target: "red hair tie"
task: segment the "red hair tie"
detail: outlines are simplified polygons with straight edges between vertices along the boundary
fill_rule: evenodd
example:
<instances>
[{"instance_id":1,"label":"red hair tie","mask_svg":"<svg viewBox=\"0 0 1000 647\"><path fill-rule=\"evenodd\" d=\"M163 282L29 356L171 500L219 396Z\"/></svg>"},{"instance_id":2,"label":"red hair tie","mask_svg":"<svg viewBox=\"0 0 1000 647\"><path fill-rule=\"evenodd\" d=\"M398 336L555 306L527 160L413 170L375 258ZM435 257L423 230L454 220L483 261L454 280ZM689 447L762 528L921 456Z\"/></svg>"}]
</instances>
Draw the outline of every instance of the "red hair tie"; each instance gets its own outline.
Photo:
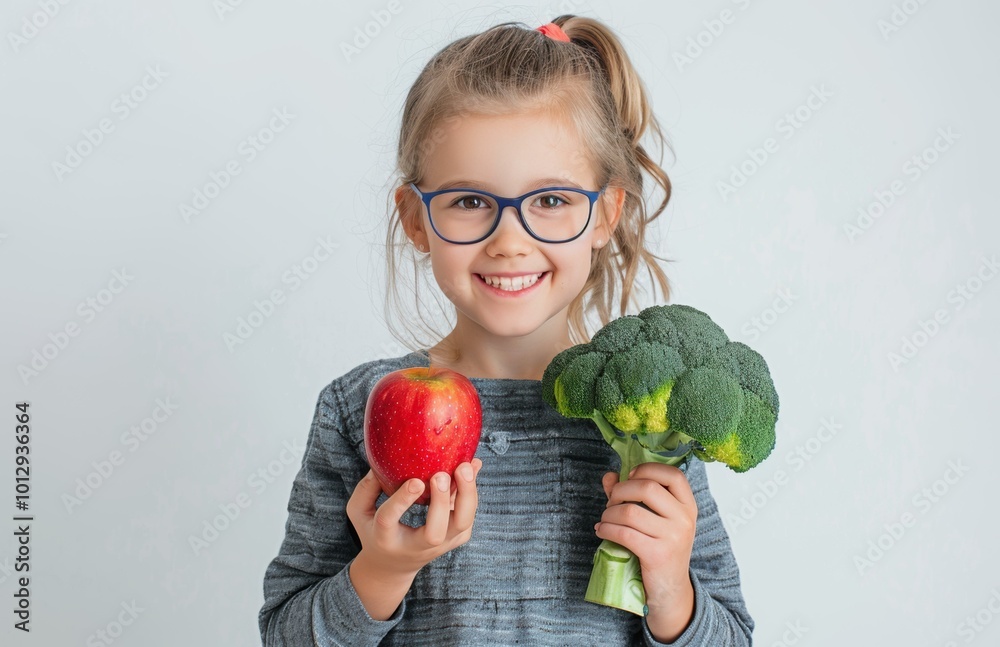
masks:
<instances>
[{"instance_id":1,"label":"red hair tie","mask_svg":"<svg viewBox=\"0 0 1000 647\"><path fill-rule=\"evenodd\" d=\"M541 32L548 37L558 41L569 42L571 41L570 37L566 34L558 24L551 22L537 28L537 30Z\"/></svg>"}]
</instances>

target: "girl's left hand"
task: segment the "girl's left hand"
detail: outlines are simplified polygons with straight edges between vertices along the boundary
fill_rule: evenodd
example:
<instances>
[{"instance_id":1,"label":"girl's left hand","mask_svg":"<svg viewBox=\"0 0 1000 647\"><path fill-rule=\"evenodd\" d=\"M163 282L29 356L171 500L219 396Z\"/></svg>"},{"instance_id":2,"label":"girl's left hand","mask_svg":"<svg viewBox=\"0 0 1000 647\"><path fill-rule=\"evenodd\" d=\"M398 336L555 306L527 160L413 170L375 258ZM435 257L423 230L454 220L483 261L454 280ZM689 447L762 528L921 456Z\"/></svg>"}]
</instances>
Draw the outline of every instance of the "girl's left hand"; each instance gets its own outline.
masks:
<instances>
[{"instance_id":1,"label":"girl's left hand","mask_svg":"<svg viewBox=\"0 0 1000 647\"><path fill-rule=\"evenodd\" d=\"M619 482L618 472L607 472L603 478L603 486L609 500L600 522L595 527L597 536L617 543L633 552L639 559L648 608L647 623L655 638L662 642L672 642L685 630L693 617L694 607L694 593L689 574L690 559L696 530L697 504L685 474L677 467L655 463L644 463L635 468L627 481Z\"/></svg>"}]
</instances>

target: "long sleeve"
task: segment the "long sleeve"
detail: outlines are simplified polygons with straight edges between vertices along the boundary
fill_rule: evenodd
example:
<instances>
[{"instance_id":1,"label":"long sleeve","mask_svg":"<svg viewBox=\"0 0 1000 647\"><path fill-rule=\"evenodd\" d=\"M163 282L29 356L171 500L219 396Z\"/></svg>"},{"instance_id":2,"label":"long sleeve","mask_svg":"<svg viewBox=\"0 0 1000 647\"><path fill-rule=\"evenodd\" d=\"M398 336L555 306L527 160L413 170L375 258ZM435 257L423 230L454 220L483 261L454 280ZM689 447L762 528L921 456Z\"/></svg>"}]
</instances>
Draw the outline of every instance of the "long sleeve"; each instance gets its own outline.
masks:
<instances>
[{"instance_id":1,"label":"long sleeve","mask_svg":"<svg viewBox=\"0 0 1000 647\"><path fill-rule=\"evenodd\" d=\"M263 583L264 603L258 618L263 646L287 647L348 645L353 646L376 645L401 619L405 609L404 601L392 617L384 621L375 620L367 613L350 581L347 567L359 551L346 512L347 500L368 466L342 432L342 403L335 381L320 393L300 470L293 481L284 538L278 554L267 567Z\"/></svg>"},{"instance_id":2,"label":"long sleeve","mask_svg":"<svg viewBox=\"0 0 1000 647\"><path fill-rule=\"evenodd\" d=\"M694 615L688 627L674 642L664 643L655 641L644 618L642 624L645 643L648 647L750 647L754 623L746 607L741 590L739 569L732 551L728 535L722 523L716 502L710 492L705 466L701 460L691 459L686 473L698 506L697 524L689 570L694 592Z\"/></svg>"}]
</instances>

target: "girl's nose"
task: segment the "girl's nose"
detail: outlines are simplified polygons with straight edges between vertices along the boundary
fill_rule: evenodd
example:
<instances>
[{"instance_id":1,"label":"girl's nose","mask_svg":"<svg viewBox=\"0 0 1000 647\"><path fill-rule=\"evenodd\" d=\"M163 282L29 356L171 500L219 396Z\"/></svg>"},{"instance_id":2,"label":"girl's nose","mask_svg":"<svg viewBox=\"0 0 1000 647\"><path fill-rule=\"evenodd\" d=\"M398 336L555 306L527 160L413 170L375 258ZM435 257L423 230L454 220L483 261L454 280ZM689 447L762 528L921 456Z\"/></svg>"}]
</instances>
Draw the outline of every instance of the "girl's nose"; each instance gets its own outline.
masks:
<instances>
[{"instance_id":1,"label":"girl's nose","mask_svg":"<svg viewBox=\"0 0 1000 647\"><path fill-rule=\"evenodd\" d=\"M488 251L497 252L507 255L520 252L525 253L530 250L533 240L531 236L520 222L517 211L513 206L507 206L501 213L500 220L497 227L486 241L488 245Z\"/></svg>"}]
</instances>

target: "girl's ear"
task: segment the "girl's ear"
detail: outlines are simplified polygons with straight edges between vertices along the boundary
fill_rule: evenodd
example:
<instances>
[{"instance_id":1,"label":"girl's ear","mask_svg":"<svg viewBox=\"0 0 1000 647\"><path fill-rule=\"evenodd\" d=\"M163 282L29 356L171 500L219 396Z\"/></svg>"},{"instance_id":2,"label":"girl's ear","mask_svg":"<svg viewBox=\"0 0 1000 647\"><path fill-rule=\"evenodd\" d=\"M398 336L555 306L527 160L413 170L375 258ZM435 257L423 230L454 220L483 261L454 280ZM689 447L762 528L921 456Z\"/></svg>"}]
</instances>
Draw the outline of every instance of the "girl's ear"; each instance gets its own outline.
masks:
<instances>
[{"instance_id":1,"label":"girl's ear","mask_svg":"<svg viewBox=\"0 0 1000 647\"><path fill-rule=\"evenodd\" d=\"M599 219L594 231L594 238L603 241L604 246L609 243L622 214L624 202L627 194L624 188L615 186L608 186L601 198L601 213L603 217Z\"/></svg>"},{"instance_id":2,"label":"girl's ear","mask_svg":"<svg viewBox=\"0 0 1000 647\"><path fill-rule=\"evenodd\" d=\"M408 184L397 188L395 192L395 200L400 216L401 223L407 236L418 250L425 251L429 250L429 243L423 219L423 205L419 198Z\"/></svg>"}]
</instances>

